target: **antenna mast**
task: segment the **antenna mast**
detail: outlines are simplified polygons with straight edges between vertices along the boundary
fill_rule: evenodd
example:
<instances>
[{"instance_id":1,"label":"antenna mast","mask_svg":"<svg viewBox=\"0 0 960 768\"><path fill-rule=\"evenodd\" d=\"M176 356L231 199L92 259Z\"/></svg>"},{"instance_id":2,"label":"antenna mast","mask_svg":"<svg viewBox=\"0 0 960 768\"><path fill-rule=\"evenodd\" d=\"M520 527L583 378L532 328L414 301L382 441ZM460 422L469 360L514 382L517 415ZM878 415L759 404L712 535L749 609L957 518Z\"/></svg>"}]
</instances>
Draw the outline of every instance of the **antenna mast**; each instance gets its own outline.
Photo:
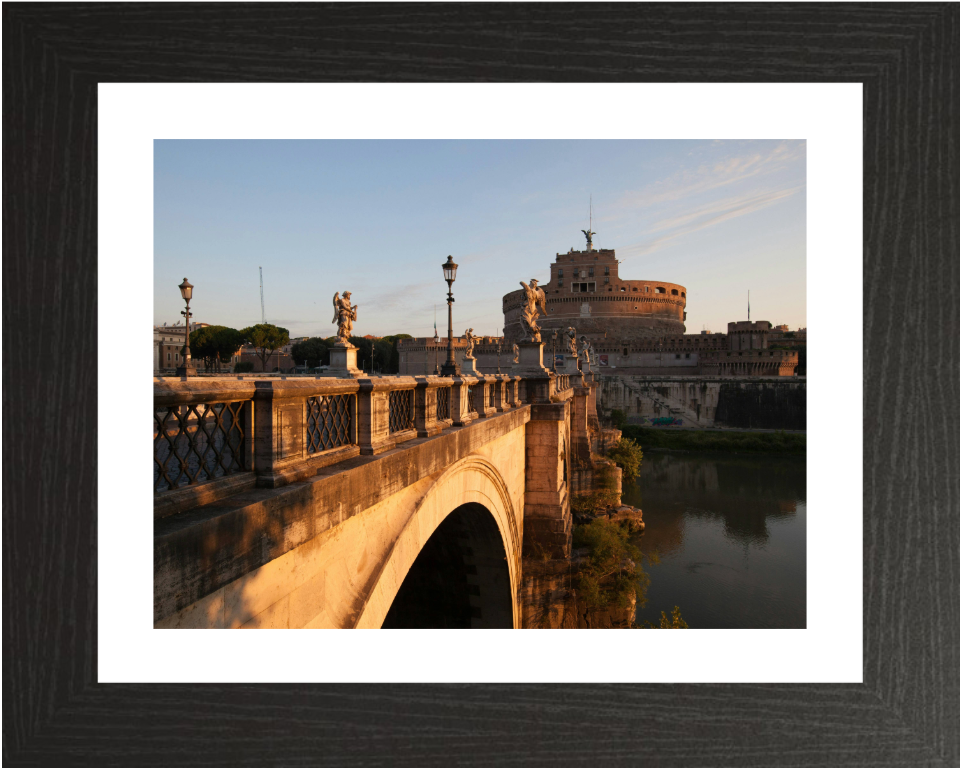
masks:
<instances>
[{"instance_id":1,"label":"antenna mast","mask_svg":"<svg viewBox=\"0 0 960 768\"><path fill-rule=\"evenodd\" d=\"M264 296L263 293L262 266L259 267L260 279L260 287L261 307L261 311L262 317L261 321L264 325L265 323Z\"/></svg>"},{"instance_id":2,"label":"antenna mast","mask_svg":"<svg viewBox=\"0 0 960 768\"><path fill-rule=\"evenodd\" d=\"M749 288L748 291L748 323L750 320L750 301L749 297L750 293Z\"/></svg>"}]
</instances>

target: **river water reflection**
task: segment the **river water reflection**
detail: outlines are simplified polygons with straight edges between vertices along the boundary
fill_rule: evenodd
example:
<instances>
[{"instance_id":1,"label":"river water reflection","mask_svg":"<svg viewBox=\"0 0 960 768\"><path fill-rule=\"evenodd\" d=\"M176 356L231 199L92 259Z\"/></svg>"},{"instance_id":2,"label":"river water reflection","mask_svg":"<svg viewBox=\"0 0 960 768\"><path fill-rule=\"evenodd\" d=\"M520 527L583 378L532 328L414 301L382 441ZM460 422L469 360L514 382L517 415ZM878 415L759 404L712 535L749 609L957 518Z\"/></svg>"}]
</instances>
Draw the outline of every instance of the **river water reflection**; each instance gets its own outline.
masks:
<instances>
[{"instance_id":1,"label":"river water reflection","mask_svg":"<svg viewBox=\"0 0 960 768\"><path fill-rule=\"evenodd\" d=\"M637 609L637 623L649 620L658 625L661 610L669 614L676 604L691 628L805 628L806 620L806 457L737 456L648 452L644 455L640 480L624 488L623 502L641 508L646 529L635 541L645 553L659 552L661 563L647 568L650 578L646 607Z\"/></svg>"}]
</instances>

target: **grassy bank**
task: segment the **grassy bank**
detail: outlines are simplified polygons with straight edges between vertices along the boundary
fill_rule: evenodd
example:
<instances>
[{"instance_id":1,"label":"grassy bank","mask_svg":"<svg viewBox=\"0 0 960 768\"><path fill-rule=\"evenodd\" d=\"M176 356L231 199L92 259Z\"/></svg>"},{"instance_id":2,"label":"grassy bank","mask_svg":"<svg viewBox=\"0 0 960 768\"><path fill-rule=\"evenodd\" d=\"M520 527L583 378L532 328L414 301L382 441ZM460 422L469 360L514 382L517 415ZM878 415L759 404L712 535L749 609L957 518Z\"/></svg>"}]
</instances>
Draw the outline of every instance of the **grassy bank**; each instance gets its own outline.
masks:
<instances>
[{"instance_id":1,"label":"grassy bank","mask_svg":"<svg viewBox=\"0 0 960 768\"><path fill-rule=\"evenodd\" d=\"M744 432L723 432L682 429L654 429L631 425L623 427L623 437L635 440L643 450L665 450L802 455L806 453L806 434L775 432L754 433Z\"/></svg>"}]
</instances>

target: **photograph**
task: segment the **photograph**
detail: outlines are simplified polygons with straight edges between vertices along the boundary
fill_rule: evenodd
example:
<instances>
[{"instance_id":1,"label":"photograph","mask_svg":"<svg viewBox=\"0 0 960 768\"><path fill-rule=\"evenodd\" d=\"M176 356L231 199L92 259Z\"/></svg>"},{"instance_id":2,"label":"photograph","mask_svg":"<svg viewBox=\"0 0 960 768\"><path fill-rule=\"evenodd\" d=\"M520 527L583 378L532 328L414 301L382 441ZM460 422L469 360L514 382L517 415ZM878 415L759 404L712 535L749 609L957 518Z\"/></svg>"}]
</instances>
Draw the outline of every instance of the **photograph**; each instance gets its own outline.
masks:
<instances>
[{"instance_id":1,"label":"photograph","mask_svg":"<svg viewBox=\"0 0 960 768\"><path fill-rule=\"evenodd\" d=\"M804 139L550 140L155 140L153 144L153 575L155 628L803 629L807 626L806 355L807 148Z\"/></svg>"}]
</instances>

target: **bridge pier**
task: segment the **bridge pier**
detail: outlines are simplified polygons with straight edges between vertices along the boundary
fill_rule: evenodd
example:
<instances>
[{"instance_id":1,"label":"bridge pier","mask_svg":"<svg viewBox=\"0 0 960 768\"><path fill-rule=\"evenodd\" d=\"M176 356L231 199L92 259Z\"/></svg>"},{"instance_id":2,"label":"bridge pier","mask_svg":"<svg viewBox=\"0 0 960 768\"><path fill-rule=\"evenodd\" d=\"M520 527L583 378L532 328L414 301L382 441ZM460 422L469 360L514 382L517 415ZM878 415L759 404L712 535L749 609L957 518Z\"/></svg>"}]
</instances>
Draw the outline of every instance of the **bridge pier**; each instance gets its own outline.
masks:
<instances>
[{"instance_id":1,"label":"bridge pier","mask_svg":"<svg viewBox=\"0 0 960 768\"><path fill-rule=\"evenodd\" d=\"M530 421L526 425L525 477L523 553L525 557L545 559L568 558L571 552L572 530L568 485L569 479L570 401L555 403L532 405Z\"/></svg>"}]
</instances>

